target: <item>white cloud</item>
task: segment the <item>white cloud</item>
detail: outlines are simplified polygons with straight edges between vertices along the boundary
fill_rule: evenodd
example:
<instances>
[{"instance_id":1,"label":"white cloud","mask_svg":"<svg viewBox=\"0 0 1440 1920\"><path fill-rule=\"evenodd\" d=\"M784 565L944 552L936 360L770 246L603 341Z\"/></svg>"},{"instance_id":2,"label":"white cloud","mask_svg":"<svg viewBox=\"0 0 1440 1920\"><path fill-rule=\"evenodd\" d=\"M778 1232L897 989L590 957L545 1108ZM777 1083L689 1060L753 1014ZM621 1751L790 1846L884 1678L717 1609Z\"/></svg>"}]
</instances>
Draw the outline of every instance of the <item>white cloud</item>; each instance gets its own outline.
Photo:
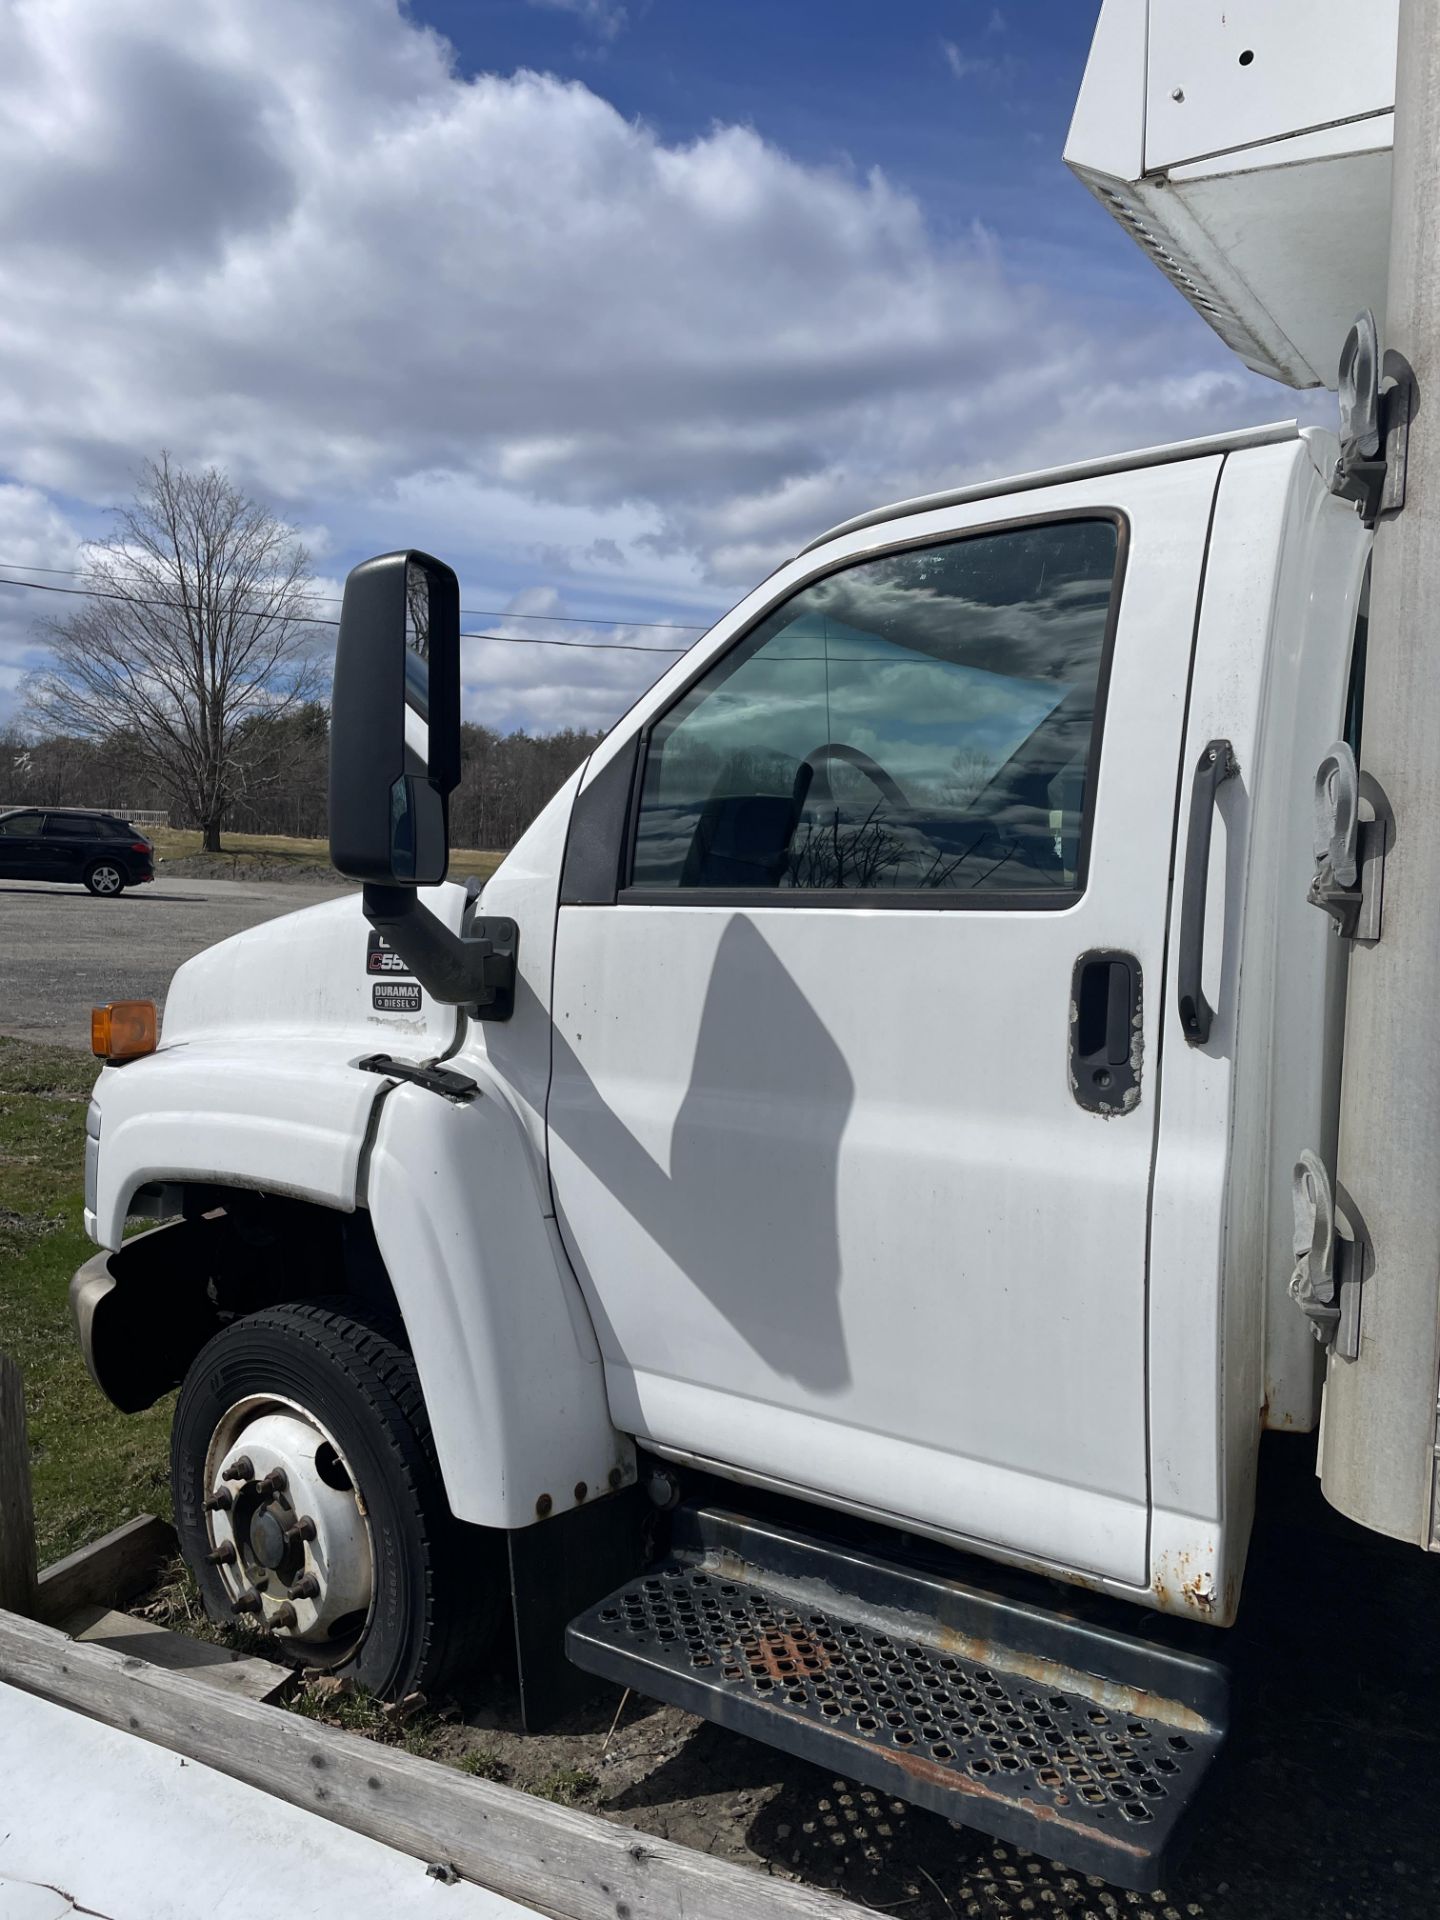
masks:
<instances>
[{"instance_id":1,"label":"white cloud","mask_svg":"<svg viewBox=\"0 0 1440 1920\"><path fill-rule=\"evenodd\" d=\"M1015 279L991 235L938 240L914 201L880 174L801 164L745 127L720 126L690 144L668 144L583 86L535 74L459 76L446 43L385 0L0 0L0 450L26 499L104 503L124 494L135 465L164 445L182 462L217 461L304 526L332 572L343 554L412 540L454 557L468 591L495 595L564 570L568 591L627 615L720 606L831 520L886 498L993 472L1288 411L1287 398L1225 363L1192 324L1129 328L1120 344L1053 294ZM633 657L510 646L482 659L514 715L580 722L635 682ZM36 521L36 556L63 566L74 537ZM1085 204L1055 160L1055 192Z\"/></svg>"},{"instance_id":2,"label":"white cloud","mask_svg":"<svg viewBox=\"0 0 1440 1920\"><path fill-rule=\"evenodd\" d=\"M628 19L628 7L613 0L529 0L529 4L546 10L564 12L576 16L580 22L606 40L615 38L626 26Z\"/></svg>"},{"instance_id":3,"label":"white cloud","mask_svg":"<svg viewBox=\"0 0 1440 1920\"><path fill-rule=\"evenodd\" d=\"M947 64L954 77L961 81L981 75L989 76L997 71L997 63L989 58L967 54L954 41L942 38L940 45Z\"/></svg>"},{"instance_id":4,"label":"white cloud","mask_svg":"<svg viewBox=\"0 0 1440 1920\"><path fill-rule=\"evenodd\" d=\"M36 578L34 568L74 566L80 537L67 516L34 486L0 483L0 578ZM66 603L62 597L22 591L0 583L0 725L8 712L27 673L40 663L44 646L35 630L37 617ZM69 585L62 575L55 575L50 584Z\"/></svg>"}]
</instances>

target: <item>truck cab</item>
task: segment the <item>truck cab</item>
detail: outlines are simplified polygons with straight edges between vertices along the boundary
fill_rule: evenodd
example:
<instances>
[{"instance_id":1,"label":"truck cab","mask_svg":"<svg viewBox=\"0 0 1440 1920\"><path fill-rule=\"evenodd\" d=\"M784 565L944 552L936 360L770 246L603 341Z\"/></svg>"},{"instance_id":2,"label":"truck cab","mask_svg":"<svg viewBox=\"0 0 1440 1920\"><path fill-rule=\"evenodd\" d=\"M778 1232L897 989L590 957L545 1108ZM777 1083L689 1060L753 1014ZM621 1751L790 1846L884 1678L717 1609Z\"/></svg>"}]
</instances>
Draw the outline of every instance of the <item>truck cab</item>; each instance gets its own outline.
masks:
<instances>
[{"instance_id":1,"label":"truck cab","mask_svg":"<svg viewBox=\"0 0 1440 1920\"><path fill-rule=\"evenodd\" d=\"M335 687L332 825L337 862L365 893L240 934L176 974L158 1047L103 1071L88 1122L87 1226L102 1248L71 1288L83 1346L100 1387L131 1409L176 1386L176 1524L214 1614L250 1613L306 1664L344 1667L381 1692L440 1685L509 1609L534 1717L569 1659L809 1753L943 1811L1137 1886L1151 1884L1187 1796L1162 1777L1223 1738L1223 1684L1210 1656L1082 1623L1083 1593L1223 1628L1239 1607L1261 1431L1317 1425L1323 1351L1292 1295L1296 1161L1334 1162L1346 946L1305 896L1315 870L1314 769L1337 741L1357 748L1369 533L1330 488L1336 442L1292 422L904 501L837 526L773 573L645 693L525 834L478 896L443 880L445 796L458 771L458 598L448 568L415 553L367 563L348 583ZM1025 1737L914 1718L927 1694L838 1693L822 1672L866 1632L931 1676L1001 1698ZM1120 1791L1085 1753L1115 1715ZM172 1223L125 1240L131 1215Z\"/></svg>"}]
</instances>

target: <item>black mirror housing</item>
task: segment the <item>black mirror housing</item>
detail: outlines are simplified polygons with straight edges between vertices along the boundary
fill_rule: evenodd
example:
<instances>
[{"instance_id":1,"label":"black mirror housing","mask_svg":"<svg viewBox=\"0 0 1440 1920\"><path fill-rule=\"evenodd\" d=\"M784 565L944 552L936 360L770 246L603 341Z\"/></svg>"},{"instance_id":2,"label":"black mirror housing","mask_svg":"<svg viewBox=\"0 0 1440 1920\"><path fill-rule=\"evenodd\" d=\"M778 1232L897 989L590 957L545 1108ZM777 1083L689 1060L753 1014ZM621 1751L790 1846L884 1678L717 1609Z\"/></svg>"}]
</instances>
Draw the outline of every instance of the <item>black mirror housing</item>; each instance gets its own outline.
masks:
<instances>
[{"instance_id":1,"label":"black mirror housing","mask_svg":"<svg viewBox=\"0 0 1440 1920\"><path fill-rule=\"evenodd\" d=\"M416 889L444 881L448 865L448 799L460 775L460 625L458 580L451 569L429 555L412 549L376 557L356 566L346 579L332 693L330 759L330 852L338 872L363 884L363 911L369 923L382 931L428 994L443 1003L465 1006L479 1019L508 1020L514 1007L518 930L510 918L472 919L458 936L420 902Z\"/></svg>"},{"instance_id":2,"label":"black mirror housing","mask_svg":"<svg viewBox=\"0 0 1440 1920\"><path fill-rule=\"evenodd\" d=\"M345 583L332 693L329 818L331 860L345 877L387 887L413 888L442 882L448 868L448 797L460 778L460 628L458 579L450 568L428 554L412 550L377 556L353 568Z\"/></svg>"}]
</instances>

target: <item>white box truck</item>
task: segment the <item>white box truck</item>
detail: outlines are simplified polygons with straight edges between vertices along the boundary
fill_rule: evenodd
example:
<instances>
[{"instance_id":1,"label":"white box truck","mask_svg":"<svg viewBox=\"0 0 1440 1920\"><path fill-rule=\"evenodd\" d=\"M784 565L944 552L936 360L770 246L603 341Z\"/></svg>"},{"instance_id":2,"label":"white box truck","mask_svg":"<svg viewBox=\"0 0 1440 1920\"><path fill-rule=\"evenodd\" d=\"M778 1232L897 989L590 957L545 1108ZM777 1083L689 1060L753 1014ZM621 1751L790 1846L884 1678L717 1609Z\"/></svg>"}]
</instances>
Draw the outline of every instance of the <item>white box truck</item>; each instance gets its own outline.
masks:
<instances>
[{"instance_id":1,"label":"white box truck","mask_svg":"<svg viewBox=\"0 0 1440 1920\"><path fill-rule=\"evenodd\" d=\"M364 893L231 938L179 969L157 1047L119 1042L89 1110L86 1224L101 1248L71 1290L93 1376L123 1409L180 1386L172 1449L176 1522L211 1611L264 1623L304 1666L344 1668L381 1693L442 1686L509 1614L528 1720L553 1715L582 1671L637 1688L1126 1886L1153 1887L1227 1726L1222 1629L1239 1609L1262 1432L1317 1428L1325 1369L1351 1365L1365 1334L1364 1231L1333 1181L1347 954L1378 934L1383 824L1355 767L1362 753L1368 552L1384 460L1290 423L948 491L863 514L815 540L721 619L618 723L479 891L446 883L446 798L459 773L459 626L456 576L417 551L367 561L347 581L332 708L331 850ZM1320 58L1266 111L1220 97L1270 62L1274 8L1107 0L1067 157L1226 336L1291 383L1333 380L1345 324L1374 293L1373 224L1384 217L1394 8L1367 7L1367 59ZM1327 257L1299 206L1304 170L1345 229ZM125 1241L129 1215L172 1223ZM1277 180L1292 211L1265 229Z\"/></svg>"}]
</instances>

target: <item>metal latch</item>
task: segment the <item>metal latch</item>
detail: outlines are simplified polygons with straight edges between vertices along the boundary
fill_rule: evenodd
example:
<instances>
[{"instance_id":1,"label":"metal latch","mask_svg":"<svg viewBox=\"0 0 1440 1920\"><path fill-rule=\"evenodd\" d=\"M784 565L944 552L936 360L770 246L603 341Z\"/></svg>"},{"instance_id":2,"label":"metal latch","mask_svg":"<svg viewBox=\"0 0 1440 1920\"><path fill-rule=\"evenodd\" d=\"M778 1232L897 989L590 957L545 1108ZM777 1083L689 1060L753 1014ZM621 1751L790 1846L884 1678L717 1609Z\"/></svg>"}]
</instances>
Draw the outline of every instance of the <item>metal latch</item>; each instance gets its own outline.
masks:
<instances>
[{"instance_id":1,"label":"metal latch","mask_svg":"<svg viewBox=\"0 0 1440 1920\"><path fill-rule=\"evenodd\" d=\"M354 1063L359 1070L370 1072L418 1086L456 1102L464 1102L480 1092L479 1084L471 1078L437 1064L421 1064L398 1061L388 1054L378 1053L361 1058Z\"/></svg>"},{"instance_id":2,"label":"metal latch","mask_svg":"<svg viewBox=\"0 0 1440 1920\"><path fill-rule=\"evenodd\" d=\"M1313 846L1315 869L1307 894L1308 901L1331 916L1341 937L1374 942L1380 935L1386 831L1384 821L1375 818L1373 802L1362 798L1360 776L1352 748L1341 740L1328 749L1316 770L1313 805ZM1362 806L1372 817L1361 818Z\"/></svg>"},{"instance_id":3,"label":"metal latch","mask_svg":"<svg viewBox=\"0 0 1440 1920\"><path fill-rule=\"evenodd\" d=\"M1340 419L1340 454L1329 481L1330 492L1354 502L1366 528L1373 528L1381 512L1398 512L1405 504L1409 422L1414 411L1416 385L1413 371L1403 356L1391 349L1382 355L1375 316L1368 308L1356 317L1341 351L1337 381Z\"/></svg>"},{"instance_id":4,"label":"metal latch","mask_svg":"<svg viewBox=\"0 0 1440 1920\"><path fill-rule=\"evenodd\" d=\"M1289 1285L1290 1297L1310 1320L1316 1340L1341 1360L1354 1361L1359 1355L1361 1286L1366 1266L1366 1243L1344 1206L1337 1206L1329 1174L1319 1156L1306 1148L1295 1165L1292 1184L1295 1265Z\"/></svg>"}]
</instances>

